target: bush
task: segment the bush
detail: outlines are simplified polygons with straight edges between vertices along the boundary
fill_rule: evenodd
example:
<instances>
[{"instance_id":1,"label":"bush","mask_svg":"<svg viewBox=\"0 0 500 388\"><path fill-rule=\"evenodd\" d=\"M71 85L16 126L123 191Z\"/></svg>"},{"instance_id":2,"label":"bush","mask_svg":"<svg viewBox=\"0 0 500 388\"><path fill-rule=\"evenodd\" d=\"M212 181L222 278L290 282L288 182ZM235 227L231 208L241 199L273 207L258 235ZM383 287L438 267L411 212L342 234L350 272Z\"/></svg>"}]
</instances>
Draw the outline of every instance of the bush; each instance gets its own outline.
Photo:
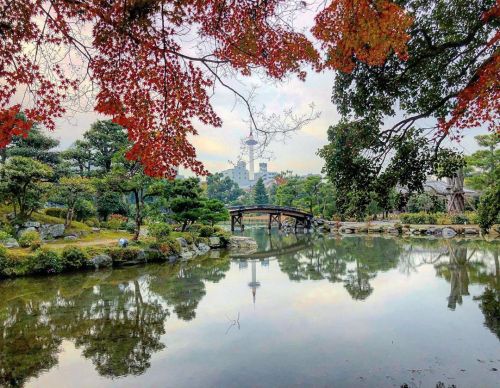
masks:
<instances>
[{"instance_id":1,"label":"bush","mask_svg":"<svg viewBox=\"0 0 500 388\"><path fill-rule=\"evenodd\" d=\"M140 254L141 249L137 247L129 247L127 248L111 248L107 250L107 254L111 257L114 263L133 261L137 259Z\"/></svg>"},{"instance_id":2,"label":"bush","mask_svg":"<svg viewBox=\"0 0 500 388\"><path fill-rule=\"evenodd\" d=\"M127 220L127 217L123 216L119 214L113 214L111 215L110 215L106 224L109 229L115 229L113 230L122 229L126 227Z\"/></svg>"},{"instance_id":3,"label":"bush","mask_svg":"<svg viewBox=\"0 0 500 388\"><path fill-rule=\"evenodd\" d=\"M0 230L0 241L6 240L12 237L10 234L2 230Z\"/></svg>"},{"instance_id":4,"label":"bush","mask_svg":"<svg viewBox=\"0 0 500 388\"><path fill-rule=\"evenodd\" d=\"M46 208L44 211L45 214L52 217L61 218L65 219L67 211L65 210L67 209L61 208L52 207L50 208Z\"/></svg>"},{"instance_id":5,"label":"bush","mask_svg":"<svg viewBox=\"0 0 500 388\"><path fill-rule=\"evenodd\" d=\"M227 245L229 242L231 236L232 236L230 232L223 230L215 233L214 237L219 237L223 246Z\"/></svg>"},{"instance_id":6,"label":"bush","mask_svg":"<svg viewBox=\"0 0 500 388\"><path fill-rule=\"evenodd\" d=\"M90 227L100 227L100 221L95 217L94 217L85 221L85 224Z\"/></svg>"},{"instance_id":7,"label":"bush","mask_svg":"<svg viewBox=\"0 0 500 388\"><path fill-rule=\"evenodd\" d=\"M213 227L209 226L202 226L199 230L199 236L202 237L209 237L213 235L215 231Z\"/></svg>"},{"instance_id":8,"label":"bush","mask_svg":"<svg viewBox=\"0 0 500 388\"><path fill-rule=\"evenodd\" d=\"M408 211L412 213L423 212L433 212L431 213L439 212L444 210L444 203L442 199L435 195L432 195L424 192L422 193L418 193L412 194L409 198L407 203Z\"/></svg>"},{"instance_id":9,"label":"bush","mask_svg":"<svg viewBox=\"0 0 500 388\"><path fill-rule=\"evenodd\" d=\"M20 246L23 247L32 247L36 249L37 248L41 245L41 241L40 234L36 231L27 231L23 233L22 233L18 240Z\"/></svg>"},{"instance_id":10,"label":"bush","mask_svg":"<svg viewBox=\"0 0 500 388\"><path fill-rule=\"evenodd\" d=\"M190 245L194 243L194 238L193 234L186 232L181 236L186 240L186 242Z\"/></svg>"},{"instance_id":11,"label":"bush","mask_svg":"<svg viewBox=\"0 0 500 388\"><path fill-rule=\"evenodd\" d=\"M163 241L169 237L172 231L172 230L169 224L162 222L158 222L156 223L152 223L148 225L148 235L156 239L158 242Z\"/></svg>"},{"instance_id":12,"label":"bush","mask_svg":"<svg viewBox=\"0 0 500 388\"><path fill-rule=\"evenodd\" d=\"M7 249L4 247L0 245L0 274L3 274L5 269L8 267L9 261L7 254Z\"/></svg>"},{"instance_id":13,"label":"bush","mask_svg":"<svg viewBox=\"0 0 500 388\"><path fill-rule=\"evenodd\" d=\"M49 274L60 273L63 269L63 263L62 259L56 252L46 248L41 248L36 251L34 255L30 257L30 266L33 273L44 274Z\"/></svg>"},{"instance_id":14,"label":"bush","mask_svg":"<svg viewBox=\"0 0 500 388\"><path fill-rule=\"evenodd\" d=\"M451 220L453 225L454 224L466 224L470 223L468 217L463 214L454 214L456 215L452 215Z\"/></svg>"},{"instance_id":15,"label":"bush","mask_svg":"<svg viewBox=\"0 0 500 388\"><path fill-rule=\"evenodd\" d=\"M481 198L480 203L478 207L478 217L480 226L483 231L488 232L491 227L496 223L500 223L500 184L493 187L485 191L485 192Z\"/></svg>"},{"instance_id":16,"label":"bush","mask_svg":"<svg viewBox=\"0 0 500 388\"><path fill-rule=\"evenodd\" d=\"M464 213L466 214L465 215L468 219L470 224L479 224L479 217L477 212L473 211L468 211Z\"/></svg>"},{"instance_id":17,"label":"bush","mask_svg":"<svg viewBox=\"0 0 500 388\"><path fill-rule=\"evenodd\" d=\"M158 249L166 256L173 255L177 255L181 253L181 247L178 241L170 237L164 241L160 243L159 244Z\"/></svg>"},{"instance_id":18,"label":"bush","mask_svg":"<svg viewBox=\"0 0 500 388\"><path fill-rule=\"evenodd\" d=\"M73 246L68 246L63 250L62 257L63 264L65 268L69 270L73 270L81 268L86 266L89 257L85 251L80 248Z\"/></svg>"},{"instance_id":19,"label":"bush","mask_svg":"<svg viewBox=\"0 0 500 388\"><path fill-rule=\"evenodd\" d=\"M436 224L441 225L448 225L452 224L452 220L451 216L446 213L437 213L436 216Z\"/></svg>"},{"instance_id":20,"label":"bush","mask_svg":"<svg viewBox=\"0 0 500 388\"><path fill-rule=\"evenodd\" d=\"M437 214L429 214L424 212L420 212L418 213L406 213L401 215L400 218L401 223L406 224L436 224L438 216Z\"/></svg>"},{"instance_id":21,"label":"bush","mask_svg":"<svg viewBox=\"0 0 500 388\"><path fill-rule=\"evenodd\" d=\"M131 233L134 233L136 228L136 223L132 221L128 221L125 226L125 230Z\"/></svg>"}]
</instances>

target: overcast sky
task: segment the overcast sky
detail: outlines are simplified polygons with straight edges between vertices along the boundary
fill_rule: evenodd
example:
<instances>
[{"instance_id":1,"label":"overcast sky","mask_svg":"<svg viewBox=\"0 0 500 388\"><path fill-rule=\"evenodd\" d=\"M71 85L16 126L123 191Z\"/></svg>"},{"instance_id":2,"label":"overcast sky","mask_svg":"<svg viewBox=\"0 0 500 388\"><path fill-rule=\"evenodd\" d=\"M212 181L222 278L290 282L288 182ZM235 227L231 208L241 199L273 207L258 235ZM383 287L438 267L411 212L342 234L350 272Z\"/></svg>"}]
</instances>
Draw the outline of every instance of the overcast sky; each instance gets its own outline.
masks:
<instances>
[{"instance_id":1,"label":"overcast sky","mask_svg":"<svg viewBox=\"0 0 500 388\"><path fill-rule=\"evenodd\" d=\"M234 85L245 91L253 85L258 87L254 105L261 107L267 112L281 113L285 108L293 108L295 112L308 113L310 103L315 103L315 109L321 112L321 116L284 141L275 141L270 148L273 156L269 162L269 170L274 171L292 170L298 174L320 173L323 163L315 152L327 142L326 133L328 126L338 122L339 117L334 104L330 102L334 76L331 72L317 73L310 71L305 82L293 78L281 84L277 84L258 79L243 80L243 84L233 80ZM235 106L235 99L232 93L219 86L212 100L215 110L223 120L222 128L214 128L198 124L199 135L191 139L196 147L199 158L212 173L231 167L229 161L235 161L240 153L240 139L248 135L249 127L245 121L249 118L241 104ZM56 132L52 135L61 141L61 147L65 148L81 137L94 120L107 118L91 112L77 114L58 121ZM478 128L477 130L467 130L461 143L453 143L456 148L468 154L478 149L473 136L487 132ZM424 121L418 124L425 126L430 123Z\"/></svg>"}]
</instances>

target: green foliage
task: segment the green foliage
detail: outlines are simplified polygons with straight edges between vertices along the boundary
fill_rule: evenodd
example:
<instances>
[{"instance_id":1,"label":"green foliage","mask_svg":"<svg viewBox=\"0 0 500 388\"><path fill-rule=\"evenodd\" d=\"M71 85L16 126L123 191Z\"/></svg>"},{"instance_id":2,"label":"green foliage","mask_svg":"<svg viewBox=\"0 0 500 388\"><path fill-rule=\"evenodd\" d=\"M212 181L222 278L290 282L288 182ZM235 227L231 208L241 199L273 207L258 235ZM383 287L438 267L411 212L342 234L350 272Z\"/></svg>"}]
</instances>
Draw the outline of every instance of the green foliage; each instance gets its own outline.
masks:
<instances>
[{"instance_id":1,"label":"green foliage","mask_svg":"<svg viewBox=\"0 0 500 388\"><path fill-rule=\"evenodd\" d=\"M80 203L80 207L84 209L85 205L84 200L88 200L95 191L92 181L88 178L79 176L74 176L70 177L62 177L54 187L53 194L53 199L57 202L66 205L66 218L65 225L70 227L74 213L78 203Z\"/></svg>"},{"instance_id":2,"label":"green foliage","mask_svg":"<svg viewBox=\"0 0 500 388\"><path fill-rule=\"evenodd\" d=\"M171 237L168 237L161 242L151 246L152 247L157 247L164 256L178 255L181 251L181 247L178 241Z\"/></svg>"},{"instance_id":3,"label":"green foliage","mask_svg":"<svg viewBox=\"0 0 500 388\"><path fill-rule=\"evenodd\" d=\"M97 193L96 198L96 209L99 217L104 220L108 219L109 215L115 214L128 215L128 210L126 204L123 202L122 197L119 193L103 188L100 188Z\"/></svg>"},{"instance_id":4,"label":"green foliage","mask_svg":"<svg viewBox=\"0 0 500 388\"><path fill-rule=\"evenodd\" d=\"M468 224L470 223L468 217L464 214L453 214L451 218L452 224Z\"/></svg>"},{"instance_id":5,"label":"green foliage","mask_svg":"<svg viewBox=\"0 0 500 388\"><path fill-rule=\"evenodd\" d=\"M186 232L187 233L183 233L182 237L184 238L189 245L193 244L195 239L192 233Z\"/></svg>"},{"instance_id":6,"label":"green foliage","mask_svg":"<svg viewBox=\"0 0 500 388\"><path fill-rule=\"evenodd\" d=\"M170 225L166 223L160 222L155 222L157 223L152 223L148 225L148 235L155 238L157 242L161 242L167 240L170 235L172 231L172 229Z\"/></svg>"},{"instance_id":7,"label":"green foliage","mask_svg":"<svg viewBox=\"0 0 500 388\"><path fill-rule=\"evenodd\" d=\"M53 217L61 218L65 218L66 216L67 210L63 208L60 208L52 207L50 208L46 208L43 210L46 215Z\"/></svg>"},{"instance_id":8,"label":"green foliage","mask_svg":"<svg viewBox=\"0 0 500 388\"><path fill-rule=\"evenodd\" d=\"M202 199L201 204L201 208L199 212L199 217L198 219L200 222L209 224L213 226L215 223L228 220L229 218L229 213L223 202L216 199Z\"/></svg>"},{"instance_id":9,"label":"green foliage","mask_svg":"<svg viewBox=\"0 0 500 388\"><path fill-rule=\"evenodd\" d=\"M15 215L21 220L27 219L33 211L42 207L50 186L46 181L53 176L53 172L52 168L36 160L25 157L17 156L9 159L0 169L0 199L8 203L12 204Z\"/></svg>"},{"instance_id":10,"label":"green foliage","mask_svg":"<svg viewBox=\"0 0 500 388\"><path fill-rule=\"evenodd\" d=\"M108 220L106 224L107 228L115 230L122 229L126 228L127 218L119 214L113 214L108 217Z\"/></svg>"},{"instance_id":11,"label":"green foliage","mask_svg":"<svg viewBox=\"0 0 500 388\"><path fill-rule=\"evenodd\" d=\"M8 233L6 231L0 230L0 242L7 239L11 238L12 236Z\"/></svg>"},{"instance_id":12,"label":"green foliage","mask_svg":"<svg viewBox=\"0 0 500 388\"><path fill-rule=\"evenodd\" d=\"M269 200L266 188L265 189L264 183L262 178L259 178L256 183L253 189L254 203L259 205L268 204Z\"/></svg>"},{"instance_id":13,"label":"green foliage","mask_svg":"<svg viewBox=\"0 0 500 388\"><path fill-rule=\"evenodd\" d=\"M215 232L214 228L210 226L202 226L199 231L199 236L202 237L208 237L212 236Z\"/></svg>"},{"instance_id":14,"label":"green foliage","mask_svg":"<svg viewBox=\"0 0 500 388\"><path fill-rule=\"evenodd\" d=\"M53 274L62 272L64 267L62 258L54 251L47 248L41 248L36 251L34 255L29 257L30 264L30 268L33 273L40 274Z\"/></svg>"},{"instance_id":15,"label":"green foliage","mask_svg":"<svg viewBox=\"0 0 500 388\"><path fill-rule=\"evenodd\" d=\"M224 177L221 173L216 173L207 177L207 189L206 194L209 199L216 199L226 204L231 204L244 194L243 190L239 188L238 184L232 180L228 177Z\"/></svg>"},{"instance_id":16,"label":"green foliage","mask_svg":"<svg viewBox=\"0 0 500 388\"><path fill-rule=\"evenodd\" d=\"M482 230L486 232L495 224L500 223L500 185L497 184L485 191L481 198L480 203L478 207L478 212L479 224Z\"/></svg>"},{"instance_id":17,"label":"green foliage","mask_svg":"<svg viewBox=\"0 0 500 388\"><path fill-rule=\"evenodd\" d=\"M32 230L34 231L26 231L22 233L18 240L20 246L23 247L39 247L41 243L41 241L40 234L36 231Z\"/></svg>"},{"instance_id":18,"label":"green foliage","mask_svg":"<svg viewBox=\"0 0 500 388\"><path fill-rule=\"evenodd\" d=\"M222 230L216 230L216 231L213 236L219 238L223 246L226 246L229 242L232 235L230 232L226 231L221 229Z\"/></svg>"},{"instance_id":19,"label":"green foliage","mask_svg":"<svg viewBox=\"0 0 500 388\"><path fill-rule=\"evenodd\" d=\"M7 267L9 264L9 257L8 259L7 249L1 245L0 246L0 275L4 273L4 271Z\"/></svg>"},{"instance_id":20,"label":"green foliage","mask_svg":"<svg viewBox=\"0 0 500 388\"><path fill-rule=\"evenodd\" d=\"M62 255L62 259L64 268L70 270L74 270L79 269L86 266L88 262L89 257L87 253L82 249L78 247L74 246L69 246L63 249Z\"/></svg>"},{"instance_id":21,"label":"green foliage","mask_svg":"<svg viewBox=\"0 0 500 388\"><path fill-rule=\"evenodd\" d=\"M29 132L27 137L19 136L14 136L7 150L6 155L8 158L17 157L25 157L48 165L54 168L60 161L59 153L53 149L59 145L59 141L47 135L35 125Z\"/></svg>"},{"instance_id":22,"label":"green foliage","mask_svg":"<svg viewBox=\"0 0 500 388\"><path fill-rule=\"evenodd\" d=\"M406 213L401 215L400 218L401 223L406 224L436 224L437 220L437 215L435 214L431 214L424 212L421 212L417 213Z\"/></svg>"},{"instance_id":23,"label":"green foliage","mask_svg":"<svg viewBox=\"0 0 500 388\"><path fill-rule=\"evenodd\" d=\"M408 211L413 213L416 212L441 212L445 210L444 202L438 196L429 194L425 192L421 193L412 194L409 198L407 204Z\"/></svg>"},{"instance_id":24,"label":"green foliage","mask_svg":"<svg viewBox=\"0 0 500 388\"><path fill-rule=\"evenodd\" d=\"M91 149L92 161L92 165L96 167L103 172L107 172L111 171L113 156L121 149L122 149L128 145L128 140L127 135L123 128L119 125L114 123L110 120L105 120L103 121L96 121L87 132L84 133L84 137L86 141Z\"/></svg>"},{"instance_id":25,"label":"green foliage","mask_svg":"<svg viewBox=\"0 0 500 388\"><path fill-rule=\"evenodd\" d=\"M470 187L479 190L484 190L500 181L500 149L497 147L500 142L500 134L496 133L488 135L479 135L475 137L478 144L482 149L473 153L471 156L466 157L467 165L465 172L465 184Z\"/></svg>"},{"instance_id":26,"label":"green foliage","mask_svg":"<svg viewBox=\"0 0 500 388\"><path fill-rule=\"evenodd\" d=\"M118 264L132 261L136 260L141 253L141 249L138 247L133 247L121 248L118 247L114 248L110 248L106 251L108 255L112 258L113 262Z\"/></svg>"}]
</instances>

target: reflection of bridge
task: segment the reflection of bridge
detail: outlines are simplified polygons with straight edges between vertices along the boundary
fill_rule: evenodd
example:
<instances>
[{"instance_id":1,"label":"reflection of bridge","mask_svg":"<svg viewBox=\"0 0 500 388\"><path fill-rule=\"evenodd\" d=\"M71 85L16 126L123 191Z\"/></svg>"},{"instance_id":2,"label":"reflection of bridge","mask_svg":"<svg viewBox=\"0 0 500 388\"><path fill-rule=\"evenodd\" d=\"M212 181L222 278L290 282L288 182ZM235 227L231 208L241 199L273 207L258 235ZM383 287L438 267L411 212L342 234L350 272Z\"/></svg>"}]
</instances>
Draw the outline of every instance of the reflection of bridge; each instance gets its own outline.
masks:
<instances>
[{"instance_id":1,"label":"reflection of bridge","mask_svg":"<svg viewBox=\"0 0 500 388\"><path fill-rule=\"evenodd\" d=\"M242 231L244 228L243 219L243 215L247 213L260 213L269 214L269 218L268 229L272 227L273 222L277 223L280 230L282 227L282 216L293 218L295 220L294 229L301 228L310 229L313 215L297 208L272 205L250 205L248 206L237 206L227 207L231 216L231 230L234 231L235 226L239 225Z\"/></svg>"},{"instance_id":2,"label":"reflection of bridge","mask_svg":"<svg viewBox=\"0 0 500 388\"><path fill-rule=\"evenodd\" d=\"M284 247L280 247L264 251L257 252L248 254L240 254L234 257L239 259L248 260L263 260L268 259L279 256L293 254L303 250L308 247L313 243L310 239L305 241L299 241L293 244Z\"/></svg>"}]
</instances>

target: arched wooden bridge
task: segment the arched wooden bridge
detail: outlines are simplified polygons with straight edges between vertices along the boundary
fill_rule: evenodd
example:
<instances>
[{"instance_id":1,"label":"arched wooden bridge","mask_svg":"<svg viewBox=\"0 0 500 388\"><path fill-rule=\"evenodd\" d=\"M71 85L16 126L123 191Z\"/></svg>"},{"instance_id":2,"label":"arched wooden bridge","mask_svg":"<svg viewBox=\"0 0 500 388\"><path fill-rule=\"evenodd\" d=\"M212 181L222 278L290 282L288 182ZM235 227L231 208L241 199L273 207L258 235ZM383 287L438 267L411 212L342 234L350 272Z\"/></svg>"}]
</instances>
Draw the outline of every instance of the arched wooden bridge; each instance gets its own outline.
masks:
<instances>
[{"instance_id":1,"label":"arched wooden bridge","mask_svg":"<svg viewBox=\"0 0 500 388\"><path fill-rule=\"evenodd\" d=\"M269 219L268 228L270 229L273 223L277 223L279 229L282 229L282 217L289 217L295 220L294 229L303 228L310 229L312 225L313 215L298 208L273 205L249 205L245 206L232 206L228 208L231 218L231 230L234 231L235 227L238 226L243 230L244 229L243 218L243 214L254 213L263 213L269 215Z\"/></svg>"}]
</instances>

